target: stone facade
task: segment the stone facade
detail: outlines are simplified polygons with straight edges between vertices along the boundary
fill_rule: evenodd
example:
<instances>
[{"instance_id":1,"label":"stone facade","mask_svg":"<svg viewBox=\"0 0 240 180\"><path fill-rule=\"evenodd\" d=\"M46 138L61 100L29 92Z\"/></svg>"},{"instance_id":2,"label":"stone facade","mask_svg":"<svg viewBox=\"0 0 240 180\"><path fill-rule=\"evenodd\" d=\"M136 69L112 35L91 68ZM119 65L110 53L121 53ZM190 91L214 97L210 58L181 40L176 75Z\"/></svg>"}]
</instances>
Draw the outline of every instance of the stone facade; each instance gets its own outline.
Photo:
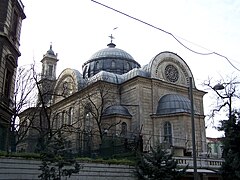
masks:
<instances>
[{"instance_id":1,"label":"stone facade","mask_svg":"<svg viewBox=\"0 0 240 180\"><path fill-rule=\"evenodd\" d=\"M12 109L13 101L14 86L16 74L16 70L18 62L18 57L21 55L19 51L20 41L20 34L21 30L22 20L25 19L25 15L23 11L24 6L20 0L6 0L0 2L0 150L6 150L6 145L8 137L8 131L10 127L10 120L13 113Z\"/></svg>"}]
</instances>

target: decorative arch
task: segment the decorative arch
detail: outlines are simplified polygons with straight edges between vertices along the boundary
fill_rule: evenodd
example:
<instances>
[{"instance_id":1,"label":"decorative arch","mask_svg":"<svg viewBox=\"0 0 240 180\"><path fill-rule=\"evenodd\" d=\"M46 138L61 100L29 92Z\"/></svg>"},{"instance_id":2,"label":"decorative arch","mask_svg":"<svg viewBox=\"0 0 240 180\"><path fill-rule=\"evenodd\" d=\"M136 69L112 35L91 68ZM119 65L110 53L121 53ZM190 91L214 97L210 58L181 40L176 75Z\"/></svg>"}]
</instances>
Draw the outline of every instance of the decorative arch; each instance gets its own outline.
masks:
<instances>
[{"instance_id":1,"label":"decorative arch","mask_svg":"<svg viewBox=\"0 0 240 180\"><path fill-rule=\"evenodd\" d=\"M162 52L157 55L150 61L148 65L144 66L144 70L146 70L150 75L153 78L159 79L171 83L187 86L189 86L189 77L192 77L193 84L194 88L195 86L193 75L189 67L186 63L181 57L176 54L171 52L165 51L166 52Z\"/></svg>"},{"instance_id":2,"label":"decorative arch","mask_svg":"<svg viewBox=\"0 0 240 180\"><path fill-rule=\"evenodd\" d=\"M55 95L53 100L55 103L74 93L75 93L81 89L84 85L84 80L80 72L76 70L68 68L64 70L63 70L61 74L59 76L56 82L54 89L54 95Z\"/></svg>"}]
</instances>

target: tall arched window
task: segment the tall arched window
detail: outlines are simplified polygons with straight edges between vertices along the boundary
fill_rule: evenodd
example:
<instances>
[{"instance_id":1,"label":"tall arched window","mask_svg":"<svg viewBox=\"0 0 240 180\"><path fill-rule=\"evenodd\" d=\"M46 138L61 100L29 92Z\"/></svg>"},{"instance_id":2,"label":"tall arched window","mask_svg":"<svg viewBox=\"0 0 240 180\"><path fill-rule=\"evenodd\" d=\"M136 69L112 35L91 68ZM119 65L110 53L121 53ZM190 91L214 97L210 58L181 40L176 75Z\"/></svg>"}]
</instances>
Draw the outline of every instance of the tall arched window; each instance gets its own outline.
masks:
<instances>
[{"instance_id":1,"label":"tall arched window","mask_svg":"<svg viewBox=\"0 0 240 180\"><path fill-rule=\"evenodd\" d=\"M65 123L65 114L66 114L64 110L62 113L62 115L60 125L60 127L64 125Z\"/></svg>"},{"instance_id":2,"label":"tall arched window","mask_svg":"<svg viewBox=\"0 0 240 180\"><path fill-rule=\"evenodd\" d=\"M11 90L11 89L14 84L13 82L14 68L16 68L15 63L16 62L13 56L9 54L8 56L7 54L6 60L5 71L3 77L3 84L4 82L3 90L5 98L8 99L10 98ZM8 102L8 100L5 102L4 103Z\"/></svg>"},{"instance_id":3,"label":"tall arched window","mask_svg":"<svg viewBox=\"0 0 240 180\"><path fill-rule=\"evenodd\" d=\"M86 113L84 121L85 121L84 124L84 128L86 131L90 131L92 128L91 119L91 115L88 111L88 113Z\"/></svg>"},{"instance_id":4,"label":"tall arched window","mask_svg":"<svg viewBox=\"0 0 240 180\"><path fill-rule=\"evenodd\" d=\"M65 111L64 116L64 124L66 125L68 122L68 113L69 112Z\"/></svg>"},{"instance_id":5,"label":"tall arched window","mask_svg":"<svg viewBox=\"0 0 240 180\"><path fill-rule=\"evenodd\" d=\"M165 122L164 125L164 142L168 142L168 143L172 144L172 127L170 122Z\"/></svg>"},{"instance_id":6,"label":"tall arched window","mask_svg":"<svg viewBox=\"0 0 240 180\"><path fill-rule=\"evenodd\" d=\"M122 136L126 136L127 134L127 123L125 122L124 121L121 125L121 134Z\"/></svg>"}]
</instances>

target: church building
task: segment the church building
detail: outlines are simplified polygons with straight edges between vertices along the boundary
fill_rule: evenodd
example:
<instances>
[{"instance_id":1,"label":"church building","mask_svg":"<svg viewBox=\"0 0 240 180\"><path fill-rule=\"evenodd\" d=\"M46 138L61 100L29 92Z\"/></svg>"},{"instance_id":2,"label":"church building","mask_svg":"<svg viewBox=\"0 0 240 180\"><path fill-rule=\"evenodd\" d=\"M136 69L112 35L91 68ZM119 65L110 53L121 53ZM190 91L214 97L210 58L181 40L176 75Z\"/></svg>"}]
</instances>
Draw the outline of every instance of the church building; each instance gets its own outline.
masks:
<instances>
[{"instance_id":1,"label":"church building","mask_svg":"<svg viewBox=\"0 0 240 180\"><path fill-rule=\"evenodd\" d=\"M195 128L196 148L197 154L201 154L207 151L203 105L203 97L205 92L198 90L195 86L194 78L190 69L184 60L178 55L172 52L161 52L155 56L148 64L142 66L127 52L119 48L111 41L106 48L100 50L92 55L82 66L82 74L76 69L72 69L68 68L62 71L58 78L56 75L56 71L58 59L51 46L42 59L41 88L41 97L38 101L51 109L51 129L58 129L64 126L72 129L68 137L70 137L74 151L78 152L86 148L84 142L85 137L79 132L90 133L93 138L90 143L92 147L98 148L99 142L98 138L101 140L104 135L123 136L129 138L137 137L141 135L143 139L143 150L148 151L150 146L154 146L163 143L173 148L176 155L183 156L192 152L192 136L191 113L190 88L190 82L192 79L192 90L194 106L194 116ZM99 136L95 140L93 135Z\"/></svg>"}]
</instances>

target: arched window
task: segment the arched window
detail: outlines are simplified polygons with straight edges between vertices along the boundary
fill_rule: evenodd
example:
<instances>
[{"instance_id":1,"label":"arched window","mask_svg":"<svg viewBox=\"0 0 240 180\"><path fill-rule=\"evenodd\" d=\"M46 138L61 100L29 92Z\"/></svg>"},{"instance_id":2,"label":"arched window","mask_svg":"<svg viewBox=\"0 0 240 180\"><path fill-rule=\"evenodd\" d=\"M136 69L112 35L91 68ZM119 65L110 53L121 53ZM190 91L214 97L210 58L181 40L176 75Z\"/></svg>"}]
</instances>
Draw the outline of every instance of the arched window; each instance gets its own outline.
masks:
<instances>
[{"instance_id":1,"label":"arched window","mask_svg":"<svg viewBox=\"0 0 240 180\"><path fill-rule=\"evenodd\" d=\"M68 112L66 111L64 111L64 124L66 125L68 121Z\"/></svg>"},{"instance_id":2,"label":"arched window","mask_svg":"<svg viewBox=\"0 0 240 180\"><path fill-rule=\"evenodd\" d=\"M99 62L97 61L95 65L96 69L97 70L101 69L100 68Z\"/></svg>"},{"instance_id":3,"label":"arched window","mask_svg":"<svg viewBox=\"0 0 240 180\"><path fill-rule=\"evenodd\" d=\"M68 117L68 125L71 125L73 122L73 107L71 107L69 108Z\"/></svg>"},{"instance_id":4,"label":"arched window","mask_svg":"<svg viewBox=\"0 0 240 180\"><path fill-rule=\"evenodd\" d=\"M48 65L48 76L50 76L50 78L53 74L53 65Z\"/></svg>"},{"instance_id":5,"label":"arched window","mask_svg":"<svg viewBox=\"0 0 240 180\"><path fill-rule=\"evenodd\" d=\"M124 121L121 125L121 134L122 136L126 136L127 134L127 123L125 122Z\"/></svg>"},{"instance_id":6,"label":"arched window","mask_svg":"<svg viewBox=\"0 0 240 180\"><path fill-rule=\"evenodd\" d=\"M56 114L55 123L55 129L57 130L59 128L59 124L61 124L60 121L60 114L58 113Z\"/></svg>"},{"instance_id":7,"label":"arched window","mask_svg":"<svg viewBox=\"0 0 240 180\"><path fill-rule=\"evenodd\" d=\"M111 63L111 67L114 68L116 67L116 62L113 60Z\"/></svg>"},{"instance_id":8,"label":"arched window","mask_svg":"<svg viewBox=\"0 0 240 180\"><path fill-rule=\"evenodd\" d=\"M164 125L164 142L168 142L168 143L172 144L172 127L170 122L165 122Z\"/></svg>"},{"instance_id":9,"label":"arched window","mask_svg":"<svg viewBox=\"0 0 240 180\"><path fill-rule=\"evenodd\" d=\"M6 57L5 71L3 77L2 76L3 80L3 84L4 82L3 90L5 98L8 99L10 98L11 90L12 86L14 86L13 80L14 70L16 67L16 61L12 55L10 54L9 53ZM3 103L9 102L8 101L7 99L6 102Z\"/></svg>"},{"instance_id":10,"label":"arched window","mask_svg":"<svg viewBox=\"0 0 240 180\"><path fill-rule=\"evenodd\" d=\"M130 70L130 65L127 61L126 68L128 70Z\"/></svg>"},{"instance_id":11,"label":"arched window","mask_svg":"<svg viewBox=\"0 0 240 180\"><path fill-rule=\"evenodd\" d=\"M66 114L64 110L62 113L62 115L60 125L60 127L64 125L65 123L65 114Z\"/></svg>"},{"instance_id":12,"label":"arched window","mask_svg":"<svg viewBox=\"0 0 240 180\"><path fill-rule=\"evenodd\" d=\"M85 112L84 121L84 127L83 142L83 150L86 154L87 153L91 152L92 144L92 132L91 132L93 127L92 120L92 116L90 112L88 111Z\"/></svg>"}]
</instances>

